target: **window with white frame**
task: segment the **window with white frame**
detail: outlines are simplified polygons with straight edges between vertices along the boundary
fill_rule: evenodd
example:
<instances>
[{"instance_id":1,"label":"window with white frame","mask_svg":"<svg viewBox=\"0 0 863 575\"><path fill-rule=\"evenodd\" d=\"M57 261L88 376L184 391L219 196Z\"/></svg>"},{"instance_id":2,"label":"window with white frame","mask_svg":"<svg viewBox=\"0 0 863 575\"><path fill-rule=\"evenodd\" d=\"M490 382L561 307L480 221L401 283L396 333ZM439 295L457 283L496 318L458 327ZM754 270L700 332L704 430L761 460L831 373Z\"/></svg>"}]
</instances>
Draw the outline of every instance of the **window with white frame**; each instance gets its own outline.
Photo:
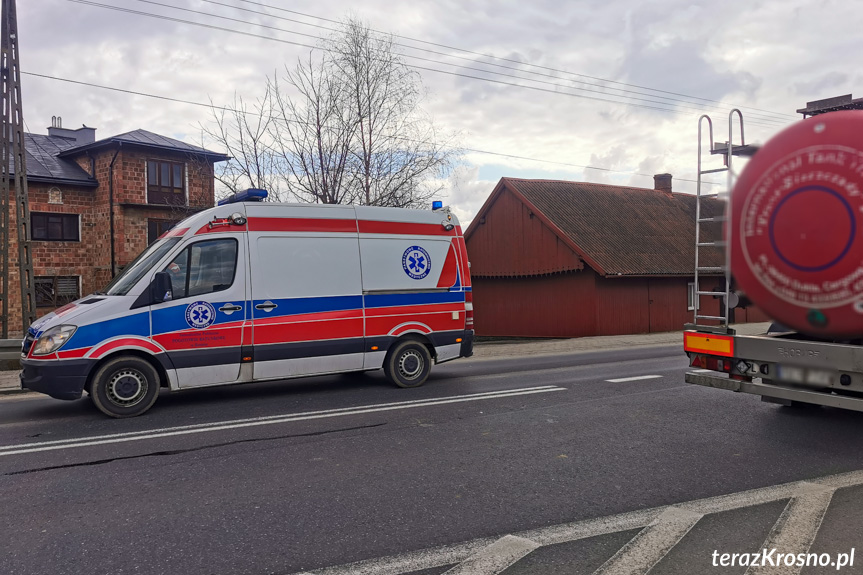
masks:
<instances>
[{"instance_id":1,"label":"window with white frame","mask_svg":"<svg viewBox=\"0 0 863 575\"><path fill-rule=\"evenodd\" d=\"M687 300L687 309L693 312L696 308L697 296L695 282L689 282L687 292L688 295Z\"/></svg>"}]
</instances>

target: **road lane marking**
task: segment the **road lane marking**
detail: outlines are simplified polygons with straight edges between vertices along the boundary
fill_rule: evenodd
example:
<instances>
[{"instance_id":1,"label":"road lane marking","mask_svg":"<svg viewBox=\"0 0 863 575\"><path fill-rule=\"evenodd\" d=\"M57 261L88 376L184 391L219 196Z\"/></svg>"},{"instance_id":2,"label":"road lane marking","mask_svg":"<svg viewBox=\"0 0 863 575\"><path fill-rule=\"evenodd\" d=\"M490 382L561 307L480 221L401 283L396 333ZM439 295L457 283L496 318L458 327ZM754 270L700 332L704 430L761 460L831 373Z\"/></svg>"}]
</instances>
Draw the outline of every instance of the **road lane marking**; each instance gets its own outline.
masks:
<instances>
[{"instance_id":1,"label":"road lane marking","mask_svg":"<svg viewBox=\"0 0 863 575\"><path fill-rule=\"evenodd\" d=\"M808 552L817 534L836 488L813 486L809 491L794 496L788 503L761 548L769 552L774 548L780 553L804 554ZM783 562L775 566L765 565L751 566L744 575L799 575L804 565L788 565Z\"/></svg>"},{"instance_id":2,"label":"road lane marking","mask_svg":"<svg viewBox=\"0 0 863 575\"><path fill-rule=\"evenodd\" d=\"M653 379L662 378L662 375L641 375L643 376L638 376L623 378L611 379L605 380L606 382L617 383L629 382L633 381Z\"/></svg>"},{"instance_id":3,"label":"road lane marking","mask_svg":"<svg viewBox=\"0 0 863 575\"><path fill-rule=\"evenodd\" d=\"M377 404L366 406L357 406L305 412L294 414L283 414L205 423L144 430L89 437L85 437L37 442L7 446L0 446L0 451L17 448L44 446L77 442L95 438L103 439L124 437L147 434L159 431L174 431L200 428L274 419L280 419L288 417L335 413L360 409L390 406L400 406L416 404L424 404L446 399L469 398L479 398L483 396L506 394L507 393L551 389L565 389L550 385L525 388L519 388L453 396Z\"/></svg>"},{"instance_id":4,"label":"road lane marking","mask_svg":"<svg viewBox=\"0 0 863 575\"><path fill-rule=\"evenodd\" d=\"M863 470L806 481L799 481L681 503L673 505L647 509L518 532L514 536L538 543L540 547L586 539L597 536L645 528L657 521L669 509L691 512L690 517L724 512L807 495L815 491L833 491L837 489L863 485ZM298 573L293 575L402 575L422 570L454 565L462 562L495 542L500 538L482 538L469 541L379 558L371 559ZM810 510L814 505L811 499L803 507ZM789 548L787 552L799 552Z\"/></svg>"},{"instance_id":5,"label":"road lane marking","mask_svg":"<svg viewBox=\"0 0 863 575\"><path fill-rule=\"evenodd\" d=\"M593 575L645 575L682 539L704 515L674 507L669 507L601 566Z\"/></svg>"},{"instance_id":6,"label":"road lane marking","mask_svg":"<svg viewBox=\"0 0 863 575\"><path fill-rule=\"evenodd\" d=\"M443 575L497 575L540 546L538 543L525 538L507 535L469 557L454 567L446 571Z\"/></svg>"},{"instance_id":7,"label":"road lane marking","mask_svg":"<svg viewBox=\"0 0 863 575\"><path fill-rule=\"evenodd\" d=\"M415 400L336 409L288 414L210 423L79 438L0 446L0 457L47 451L134 441L225 430L292 422L407 409L421 407L505 398L567 390L567 388L555 386L540 386L529 388L521 388L420 400Z\"/></svg>"}]
</instances>

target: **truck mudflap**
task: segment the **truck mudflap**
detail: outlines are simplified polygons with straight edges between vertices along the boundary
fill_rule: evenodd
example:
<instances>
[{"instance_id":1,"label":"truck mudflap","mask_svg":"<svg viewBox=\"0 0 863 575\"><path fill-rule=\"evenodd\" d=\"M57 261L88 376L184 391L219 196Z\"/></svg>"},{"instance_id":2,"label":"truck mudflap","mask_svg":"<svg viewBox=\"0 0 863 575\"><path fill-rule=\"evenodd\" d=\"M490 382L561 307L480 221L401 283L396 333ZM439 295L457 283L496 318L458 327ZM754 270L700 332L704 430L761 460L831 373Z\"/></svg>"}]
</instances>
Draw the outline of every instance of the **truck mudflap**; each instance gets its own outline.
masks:
<instances>
[{"instance_id":1,"label":"truck mudflap","mask_svg":"<svg viewBox=\"0 0 863 575\"><path fill-rule=\"evenodd\" d=\"M830 393L800 389L757 382L742 381L719 375L689 372L684 375L686 383L708 387L752 394L761 396L765 400L777 403L790 404L790 402L796 402L833 407L863 412L863 398L843 396Z\"/></svg>"}]
</instances>

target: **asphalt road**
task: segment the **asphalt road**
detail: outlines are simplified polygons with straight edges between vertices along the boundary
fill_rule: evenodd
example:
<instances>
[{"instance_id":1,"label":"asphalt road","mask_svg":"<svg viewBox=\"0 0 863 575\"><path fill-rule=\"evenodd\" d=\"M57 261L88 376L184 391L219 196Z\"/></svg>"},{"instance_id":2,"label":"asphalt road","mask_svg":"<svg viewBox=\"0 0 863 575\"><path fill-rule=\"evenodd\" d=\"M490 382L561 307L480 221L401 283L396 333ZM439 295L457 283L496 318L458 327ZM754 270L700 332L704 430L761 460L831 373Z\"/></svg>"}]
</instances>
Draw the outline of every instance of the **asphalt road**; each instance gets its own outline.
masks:
<instances>
[{"instance_id":1,"label":"asphalt road","mask_svg":"<svg viewBox=\"0 0 863 575\"><path fill-rule=\"evenodd\" d=\"M706 568L713 550L759 547L766 537L782 544L816 520L813 551L848 552L863 536L863 475L776 488L772 486L863 469L863 451L858 447L863 415L831 409L795 410L762 403L757 398L684 384L687 363L678 346L610 352L491 360L463 360L436 367L425 387L411 390L394 389L379 375L329 377L167 394L143 417L127 420L105 419L87 400L64 402L34 396L8 396L0 407L0 574L77 573L285 574L333 567L332 573L531 573L647 573L651 555L663 550L653 573L688 573L696 563ZM643 562L632 570L625 567L633 556ZM739 493L718 503L702 499Z\"/></svg>"}]
</instances>

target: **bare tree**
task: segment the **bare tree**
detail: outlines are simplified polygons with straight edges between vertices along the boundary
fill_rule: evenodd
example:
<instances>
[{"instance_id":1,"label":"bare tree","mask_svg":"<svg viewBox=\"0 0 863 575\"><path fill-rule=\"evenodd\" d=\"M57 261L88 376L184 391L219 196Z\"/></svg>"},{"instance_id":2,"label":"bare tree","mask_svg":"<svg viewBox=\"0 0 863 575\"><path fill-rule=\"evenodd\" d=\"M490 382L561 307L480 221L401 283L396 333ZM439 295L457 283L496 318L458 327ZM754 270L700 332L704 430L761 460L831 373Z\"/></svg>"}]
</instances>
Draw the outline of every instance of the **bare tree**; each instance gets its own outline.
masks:
<instances>
[{"instance_id":1,"label":"bare tree","mask_svg":"<svg viewBox=\"0 0 863 575\"><path fill-rule=\"evenodd\" d=\"M242 96L235 94L232 105L221 108L212 106L212 124L201 126L204 143L208 140L222 148L231 159L221 164L216 168L215 177L217 182L230 193L251 187L255 188L268 189L272 201L281 201L286 198L275 162L270 135L270 129L275 120L272 114L273 102L273 95L268 84L264 94L249 108Z\"/></svg>"},{"instance_id":2,"label":"bare tree","mask_svg":"<svg viewBox=\"0 0 863 575\"><path fill-rule=\"evenodd\" d=\"M423 96L421 79L418 73L410 69L395 49L393 38L376 34L358 20L350 19L343 24L342 33L330 37L325 45L332 58L334 73L345 90L347 98L343 105L351 110L358 123L356 142L352 150L351 183L353 201L361 204L405 207L424 203L440 189L426 185L435 176L443 176L450 166L452 157L451 149L438 139L433 124L421 111L419 105Z\"/></svg>"},{"instance_id":3,"label":"bare tree","mask_svg":"<svg viewBox=\"0 0 863 575\"><path fill-rule=\"evenodd\" d=\"M300 60L293 72L286 68L284 80L302 96L293 100L281 92L278 79L268 80L268 91L273 94L273 111L278 120L271 122L270 132L285 185L298 199L329 204L348 203L350 198L345 176L351 154L357 123L350 110L342 105L344 98L344 89L329 72L326 60L316 62L310 54L307 61Z\"/></svg>"},{"instance_id":4,"label":"bare tree","mask_svg":"<svg viewBox=\"0 0 863 575\"><path fill-rule=\"evenodd\" d=\"M213 109L214 127L201 127L207 136L234 158L219 170L218 181L233 192L247 184L268 189L277 201L285 196L295 200L320 203L346 203L404 207L422 205L439 191L457 153L448 140L441 137L430 118L419 108L424 95L420 75L408 67L395 49L392 37L376 34L357 20L347 20L339 32L323 41L320 52L313 52L286 71L280 81L276 76L267 79L265 95L250 110L238 95L229 111Z\"/></svg>"}]
</instances>

